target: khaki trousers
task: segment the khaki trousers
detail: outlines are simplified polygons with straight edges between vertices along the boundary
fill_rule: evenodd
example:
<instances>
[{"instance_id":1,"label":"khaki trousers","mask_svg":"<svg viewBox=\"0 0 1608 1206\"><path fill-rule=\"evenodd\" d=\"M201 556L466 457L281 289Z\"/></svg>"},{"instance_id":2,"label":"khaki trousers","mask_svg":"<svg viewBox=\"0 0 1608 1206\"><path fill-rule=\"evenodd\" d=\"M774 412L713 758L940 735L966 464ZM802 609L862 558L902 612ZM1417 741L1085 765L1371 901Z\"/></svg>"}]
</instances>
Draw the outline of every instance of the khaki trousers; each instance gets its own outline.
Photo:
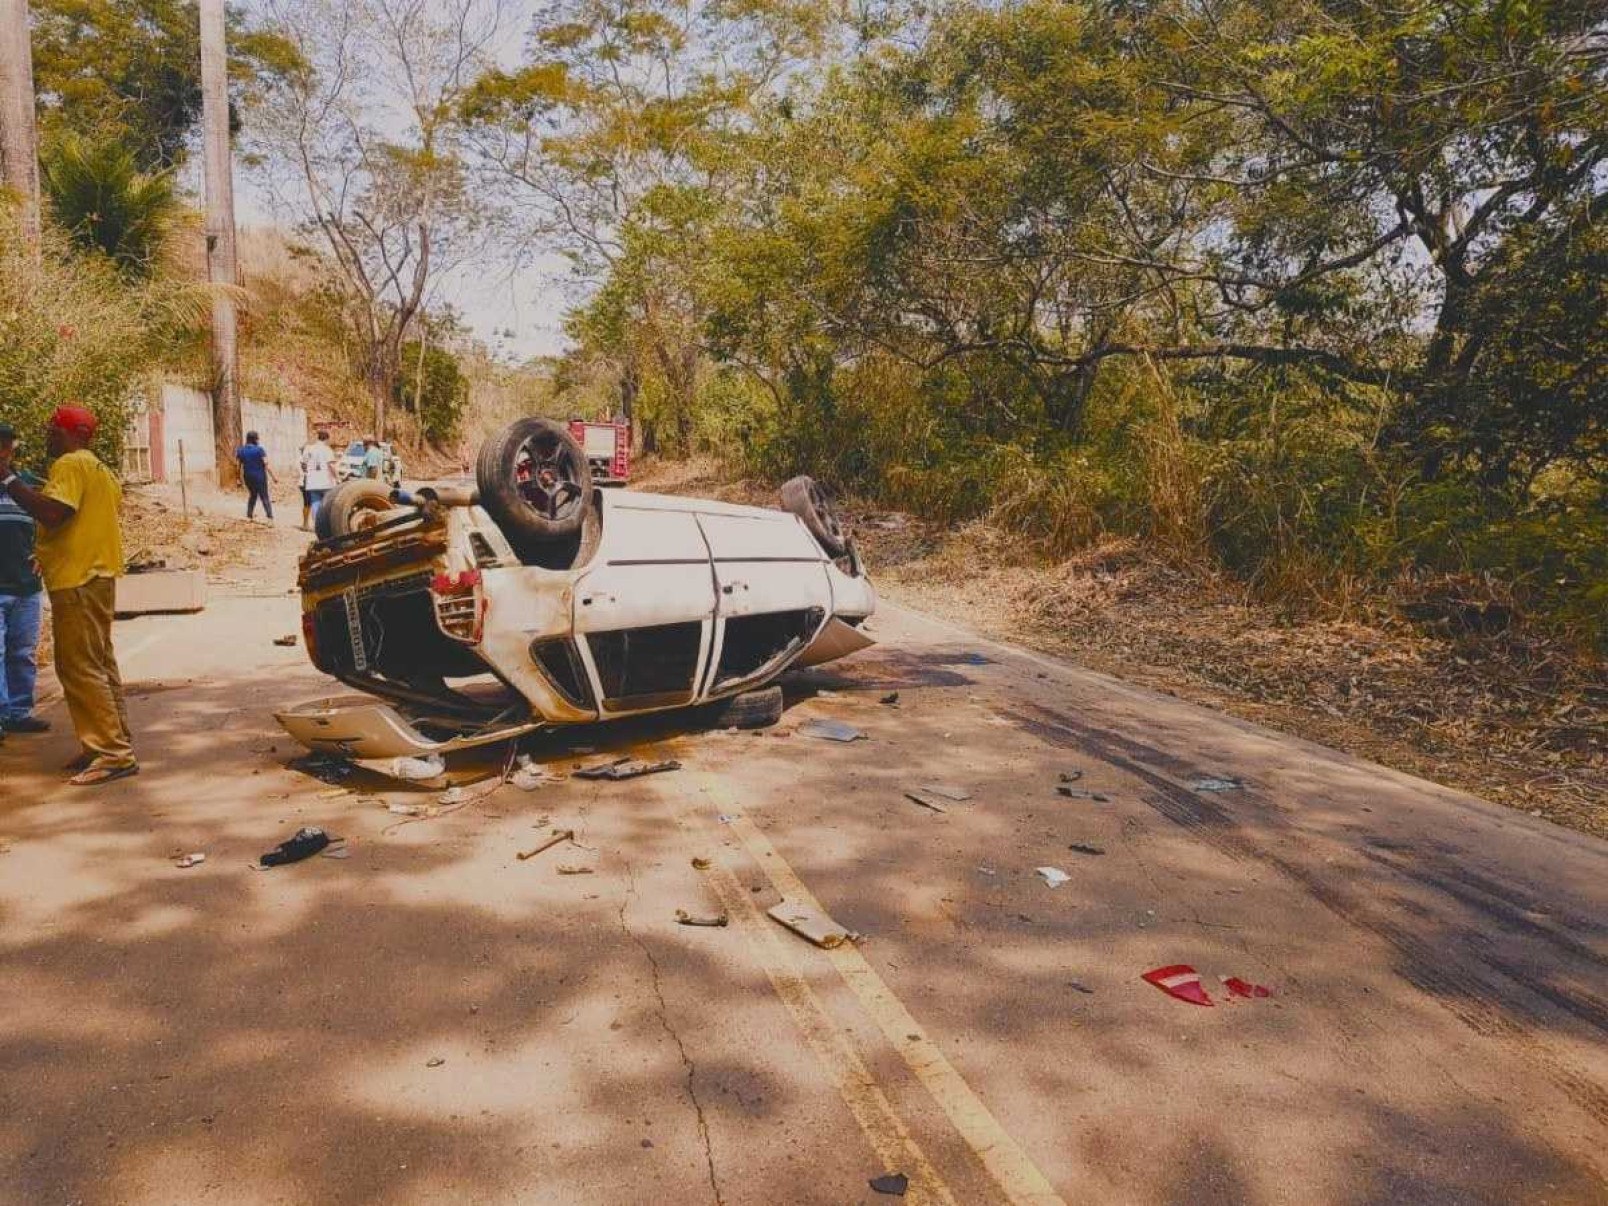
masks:
<instances>
[{"instance_id":1,"label":"khaki trousers","mask_svg":"<svg viewBox=\"0 0 1608 1206\"><path fill-rule=\"evenodd\" d=\"M68 590L50 592L55 671L79 739L86 752L95 755L95 766L120 767L135 764L124 692L112 644L111 632L115 602L115 578L97 576L82 586Z\"/></svg>"}]
</instances>

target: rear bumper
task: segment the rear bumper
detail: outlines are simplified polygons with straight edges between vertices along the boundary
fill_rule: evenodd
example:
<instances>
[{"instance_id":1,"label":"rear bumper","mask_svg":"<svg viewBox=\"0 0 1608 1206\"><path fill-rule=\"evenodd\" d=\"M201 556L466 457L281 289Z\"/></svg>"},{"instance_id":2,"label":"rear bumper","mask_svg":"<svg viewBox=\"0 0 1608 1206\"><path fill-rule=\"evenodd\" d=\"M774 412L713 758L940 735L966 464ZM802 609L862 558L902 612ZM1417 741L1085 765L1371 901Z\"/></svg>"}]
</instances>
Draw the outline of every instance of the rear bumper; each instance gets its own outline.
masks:
<instances>
[{"instance_id":1,"label":"rear bumper","mask_svg":"<svg viewBox=\"0 0 1608 1206\"><path fill-rule=\"evenodd\" d=\"M360 694L310 700L275 714L276 719L292 737L315 752L344 755L362 760L441 754L518 737L542 727L538 722L494 722L467 730L446 740L435 740L422 733L395 706Z\"/></svg>"}]
</instances>

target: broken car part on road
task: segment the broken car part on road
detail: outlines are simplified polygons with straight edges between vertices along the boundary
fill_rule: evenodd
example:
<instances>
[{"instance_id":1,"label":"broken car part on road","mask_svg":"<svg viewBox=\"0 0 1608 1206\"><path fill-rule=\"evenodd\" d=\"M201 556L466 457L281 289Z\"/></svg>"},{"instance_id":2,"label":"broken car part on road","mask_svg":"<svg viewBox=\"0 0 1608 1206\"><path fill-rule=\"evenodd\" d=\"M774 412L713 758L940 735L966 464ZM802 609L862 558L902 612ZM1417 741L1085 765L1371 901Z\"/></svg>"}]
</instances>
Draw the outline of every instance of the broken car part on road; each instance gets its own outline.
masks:
<instances>
[{"instance_id":1,"label":"broken car part on road","mask_svg":"<svg viewBox=\"0 0 1608 1206\"><path fill-rule=\"evenodd\" d=\"M476 487L421 487L406 502L373 482L354 480L333 491L320 511L320 539L300 562L304 644L315 666L362 695L333 696L286 708L275 718L312 750L364 759L438 755L547 728L734 701L769 685L786 669L841 658L873 643L860 629L877 604L855 548L821 489L807 478L788 483L782 510L594 488L586 458L564 427L548 420L526 418L490 438L480 453ZM766 724L778 702L768 698L751 719Z\"/></svg>"}]
</instances>

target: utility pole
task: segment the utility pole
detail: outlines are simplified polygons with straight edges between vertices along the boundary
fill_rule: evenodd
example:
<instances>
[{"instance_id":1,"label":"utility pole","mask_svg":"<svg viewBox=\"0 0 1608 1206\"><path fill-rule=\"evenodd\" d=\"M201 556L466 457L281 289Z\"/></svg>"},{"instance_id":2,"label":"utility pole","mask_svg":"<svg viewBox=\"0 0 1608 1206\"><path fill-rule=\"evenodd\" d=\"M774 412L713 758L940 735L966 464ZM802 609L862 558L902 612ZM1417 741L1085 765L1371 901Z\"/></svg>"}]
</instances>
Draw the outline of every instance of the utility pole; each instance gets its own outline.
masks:
<instances>
[{"instance_id":1,"label":"utility pole","mask_svg":"<svg viewBox=\"0 0 1608 1206\"><path fill-rule=\"evenodd\" d=\"M19 216L24 239L37 249L40 230L40 203L35 104L27 0L0 0L0 182L16 194L20 204Z\"/></svg>"},{"instance_id":2,"label":"utility pole","mask_svg":"<svg viewBox=\"0 0 1608 1206\"><path fill-rule=\"evenodd\" d=\"M234 479L234 451L242 441L242 422L237 380L236 315L232 291L237 282L236 232L233 201L224 0L200 0L200 35L203 106L203 167L208 278L217 288L212 305L212 328L214 371L213 413L219 483Z\"/></svg>"}]
</instances>

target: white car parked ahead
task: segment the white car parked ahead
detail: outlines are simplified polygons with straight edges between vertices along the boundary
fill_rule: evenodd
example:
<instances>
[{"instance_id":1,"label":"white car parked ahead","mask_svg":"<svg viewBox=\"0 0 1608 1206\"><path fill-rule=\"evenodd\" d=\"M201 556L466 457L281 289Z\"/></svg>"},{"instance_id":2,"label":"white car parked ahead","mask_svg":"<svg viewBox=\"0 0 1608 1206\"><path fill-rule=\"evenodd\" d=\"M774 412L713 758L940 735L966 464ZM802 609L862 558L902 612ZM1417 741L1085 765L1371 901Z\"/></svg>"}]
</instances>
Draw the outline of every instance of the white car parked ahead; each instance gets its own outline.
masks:
<instances>
[{"instance_id":1,"label":"white car parked ahead","mask_svg":"<svg viewBox=\"0 0 1608 1206\"><path fill-rule=\"evenodd\" d=\"M354 479L333 491L320 515L320 540L303 559L300 573L306 646L317 667L364 694L314 700L277 714L285 728L308 748L366 759L449 751L549 727L725 702L718 723L759 725L780 717L780 688L765 689L788 667L818 664L871 645L859 626L875 611L875 592L825 496L807 477L783 487L785 511L592 487L584 454L561 424L527 418L487 442L478 463L478 487L423 489L405 503L380 483Z\"/></svg>"}]
</instances>

